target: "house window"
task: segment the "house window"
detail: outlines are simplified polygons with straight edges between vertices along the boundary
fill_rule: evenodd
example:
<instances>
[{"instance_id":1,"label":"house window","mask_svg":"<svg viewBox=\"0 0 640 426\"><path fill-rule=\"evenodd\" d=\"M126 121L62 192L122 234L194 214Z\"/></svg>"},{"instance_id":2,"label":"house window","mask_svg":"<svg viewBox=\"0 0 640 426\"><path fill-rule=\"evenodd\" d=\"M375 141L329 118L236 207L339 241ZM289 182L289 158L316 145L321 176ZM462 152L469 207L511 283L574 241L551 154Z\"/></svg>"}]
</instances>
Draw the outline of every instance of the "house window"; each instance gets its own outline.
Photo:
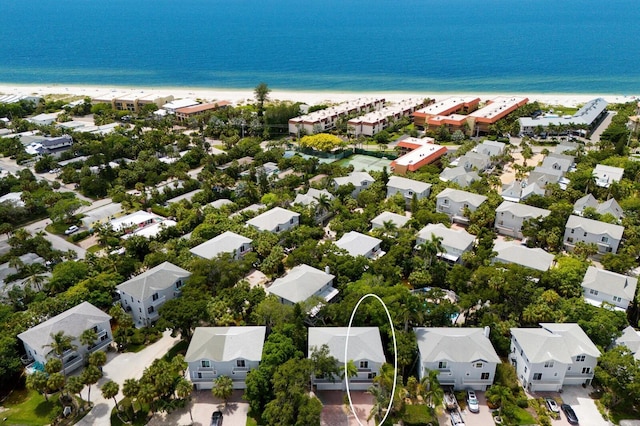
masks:
<instances>
[{"instance_id":1,"label":"house window","mask_svg":"<svg viewBox=\"0 0 640 426\"><path fill-rule=\"evenodd\" d=\"M487 372L481 374L481 380L489 380L489 378L490 374Z\"/></svg>"},{"instance_id":2,"label":"house window","mask_svg":"<svg viewBox=\"0 0 640 426\"><path fill-rule=\"evenodd\" d=\"M554 362L552 361L546 361L544 367L547 368L553 368L554 366Z\"/></svg>"},{"instance_id":3,"label":"house window","mask_svg":"<svg viewBox=\"0 0 640 426\"><path fill-rule=\"evenodd\" d=\"M483 363L481 362L476 362L474 365L475 368L481 368L483 367Z\"/></svg>"},{"instance_id":4,"label":"house window","mask_svg":"<svg viewBox=\"0 0 640 426\"><path fill-rule=\"evenodd\" d=\"M568 237L570 238L567 238L567 242L572 243L574 242L572 241L574 241L572 237Z\"/></svg>"},{"instance_id":5,"label":"house window","mask_svg":"<svg viewBox=\"0 0 640 426\"><path fill-rule=\"evenodd\" d=\"M409 196L412 196L414 194L413 191L409 190L408 193Z\"/></svg>"},{"instance_id":6,"label":"house window","mask_svg":"<svg viewBox=\"0 0 640 426\"><path fill-rule=\"evenodd\" d=\"M580 355L576 357L576 362L584 362L585 360L585 355Z\"/></svg>"},{"instance_id":7,"label":"house window","mask_svg":"<svg viewBox=\"0 0 640 426\"><path fill-rule=\"evenodd\" d=\"M615 302L619 302L617 303L621 302L622 298L621 300L621 297L615 296L613 296L613 301Z\"/></svg>"},{"instance_id":8,"label":"house window","mask_svg":"<svg viewBox=\"0 0 640 426\"><path fill-rule=\"evenodd\" d=\"M245 368L245 360L237 360L236 362L236 366L239 368Z\"/></svg>"},{"instance_id":9,"label":"house window","mask_svg":"<svg viewBox=\"0 0 640 426\"><path fill-rule=\"evenodd\" d=\"M590 374L590 368L588 367L586 367L582 369L582 374Z\"/></svg>"},{"instance_id":10,"label":"house window","mask_svg":"<svg viewBox=\"0 0 640 426\"><path fill-rule=\"evenodd\" d=\"M184 284L181 280L178 280L176 283L176 287L177 289L181 288Z\"/></svg>"},{"instance_id":11,"label":"house window","mask_svg":"<svg viewBox=\"0 0 640 426\"><path fill-rule=\"evenodd\" d=\"M158 293L154 293L152 296L152 300L154 301L158 300L159 296Z\"/></svg>"},{"instance_id":12,"label":"house window","mask_svg":"<svg viewBox=\"0 0 640 426\"><path fill-rule=\"evenodd\" d=\"M606 243L608 243L608 237L604 236L601 238L601 242Z\"/></svg>"},{"instance_id":13,"label":"house window","mask_svg":"<svg viewBox=\"0 0 640 426\"><path fill-rule=\"evenodd\" d=\"M154 308L155 307L151 306L149 307L148 308L148 312L149 314L154 312Z\"/></svg>"},{"instance_id":14,"label":"house window","mask_svg":"<svg viewBox=\"0 0 640 426\"><path fill-rule=\"evenodd\" d=\"M139 308L139 312L142 312L142 310L140 306Z\"/></svg>"},{"instance_id":15,"label":"house window","mask_svg":"<svg viewBox=\"0 0 640 426\"><path fill-rule=\"evenodd\" d=\"M587 232L584 232L583 235L585 238L587 236Z\"/></svg>"},{"instance_id":16,"label":"house window","mask_svg":"<svg viewBox=\"0 0 640 426\"><path fill-rule=\"evenodd\" d=\"M444 199L443 202L444 205L448 205L449 203L448 199Z\"/></svg>"},{"instance_id":17,"label":"house window","mask_svg":"<svg viewBox=\"0 0 640 426\"><path fill-rule=\"evenodd\" d=\"M368 363L368 361L360 361L359 364L359 368L361 369L365 369L369 368Z\"/></svg>"},{"instance_id":18,"label":"house window","mask_svg":"<svg viewBox=\"0 0 640 426\"><path fill-rule=\"evenodd\" d=\"M499 225L503 225L503 221L501 219L499 222Z\"/></svg>"},{"instance_id":19,"label":"house window","mask_svg":"<svg viewBox=\"0 0 640 426\"><path fill-rule=\"evenodd\" d=\"M534 373L533 378L533 380L541 380L542 378L542 374L540 373Z\"/></svg>"},{"instance_id":20,"label":"house window","mask_svg":"<svg viewBox=\"0 0 640 426\"><path fill-rule=\"evenodd\" d=\"M574 234L575 230L573 229L571 229L571 234Z\"/></svg>"},{"instance_id":21,"label":"house window","mask_svg":"<svg viewBox=\"0 0 640 426\"><path fill-rule=\"evenodd\" d=\"M441 369L446 369L447 367L447 362L445 361L440 361L438 364L438 368Z\"/></svg>"},{"instance_id":22,"label":"house window","mask_svg":"<svg viewBox=\"0 0 640 426\"><path fill-rule=\"evenodd\" d=\"M294 219L292 217L290 220L290 224L293 224L294 223Z\"/></svg>"},{"instance_id":23,"label":"house window","mask_svg":"<svg viewBox=\"0 0 640 426\"><path fill-rule=\"evenodd\" d=\"M374 372L370 373L368 373L368 379L372 379L376 377L376 373Z\"/></svg>"},{"instance_id":24,"label":"house window","mask_svg":"<svg viewBox=\"0 0 640 426\"><path fill-rule=\"evenodd\" d=\"M590 290L590 294L594 295L598 295L599 292L597 290L591 289Z\"/></svg>"},{"instance_id":25,"label":"house window","mask_svg":"<svg viewBox=\"0 0 640 426\"><path fill-rule=\"evenodd\" d=\"M528 369L525 365L524 369L524 373L527 373Z\"/></svg>"},{"instance_id":26,"label":"house window","mask_svg":"<svg viewBox=\"0 0 640 426\"><path fill-rule=\"evenodd\" d=\"M612 247L606 247L606 252L612 252Z\"/></svg>"},{"instance_id":27,"label":"house window","mask_svg":"<svg viewBox=\"0 0 640 426\"><path fill-rule=\"evenodd\" d=\"M210 368L210 361L208 360L201 360L201 367L204 368Z\"/></svg>"}]
</instances>

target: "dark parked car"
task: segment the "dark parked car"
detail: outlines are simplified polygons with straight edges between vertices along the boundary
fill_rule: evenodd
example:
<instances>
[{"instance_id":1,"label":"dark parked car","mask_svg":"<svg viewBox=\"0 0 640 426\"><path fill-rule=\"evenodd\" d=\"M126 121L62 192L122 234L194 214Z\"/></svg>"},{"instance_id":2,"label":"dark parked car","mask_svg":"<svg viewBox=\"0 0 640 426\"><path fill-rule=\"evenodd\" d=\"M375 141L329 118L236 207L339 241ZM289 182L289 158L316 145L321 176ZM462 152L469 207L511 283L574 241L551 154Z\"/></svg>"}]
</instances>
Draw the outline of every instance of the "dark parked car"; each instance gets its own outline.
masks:
<instances>
[{"instance_id":1,"label":"dark parked car","mask_svg":"<svg viewBox=\"0 0 640 426\"><path fill-rule=\"evenodd\" d=\"M565 414L569 423L572 424L576 424L576 426L579 422L577 417L574 411L570 405L566 404L561 404L561 408L562 410Z\"/></svg>"},{"instance_id":2,"label":"dark parked car","mask_svg":"<svg viewBox=\"0 0 640 426\"><path fill-rule=\"evenodd\" d=\"M212 413L211 422L211 426L222 426L223 419L223 415L221 411L216 411Z\"/></svg>"}]
</instances>

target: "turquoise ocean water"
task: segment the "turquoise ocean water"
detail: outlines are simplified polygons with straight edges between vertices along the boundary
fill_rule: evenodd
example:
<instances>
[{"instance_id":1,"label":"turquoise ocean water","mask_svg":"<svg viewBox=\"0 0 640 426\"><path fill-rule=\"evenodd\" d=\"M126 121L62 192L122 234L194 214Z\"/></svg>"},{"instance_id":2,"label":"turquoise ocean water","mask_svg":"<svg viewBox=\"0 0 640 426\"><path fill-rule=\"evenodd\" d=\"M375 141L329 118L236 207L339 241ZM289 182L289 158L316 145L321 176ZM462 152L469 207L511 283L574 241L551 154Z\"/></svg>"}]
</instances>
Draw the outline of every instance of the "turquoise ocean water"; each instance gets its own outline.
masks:
<instances>
[{"instance_id":1,"label":"turquoise ocean water","mask_svg":"<svg viewBox=\"0 0 640 426\"><path fill-rule=\"evenodd\" d=\"M0 82L32 84L74 84L250 88L263 81L273 88L299 90L462 92L542 92L640 94L640 3L636 0L597 1L593 0L462 0L458 1L428 0L118 0L1 0L0 5Z\"/></svg>"}]
</instances>

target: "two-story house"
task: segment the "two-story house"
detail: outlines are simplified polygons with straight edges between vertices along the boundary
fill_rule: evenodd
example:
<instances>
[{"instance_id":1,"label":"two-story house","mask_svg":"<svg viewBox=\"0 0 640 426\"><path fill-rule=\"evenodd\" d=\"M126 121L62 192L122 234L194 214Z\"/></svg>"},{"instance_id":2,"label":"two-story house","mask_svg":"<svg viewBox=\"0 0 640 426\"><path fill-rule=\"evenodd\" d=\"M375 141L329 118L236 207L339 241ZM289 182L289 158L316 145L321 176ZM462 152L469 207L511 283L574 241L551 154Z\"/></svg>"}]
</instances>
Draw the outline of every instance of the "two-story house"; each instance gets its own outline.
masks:
<instances>
[{"instance_id":1,"label":"two-story house","mask_svg":"<svg viewBox=\"0 0 640 426\"><path fill-rule=\"evenodd\" d=\"M598 255L609 253L616 253L623 236L624 228L623 226L585 218L579 216L571 215L568 220L565 227L564 242L566 250L572 250L578 242L591 243L596 244L598 251Z\"/></svg>"},{"instance_id":2,"label":"two-story house","mask_svg":"<svg viewBox=\"0 0 640 426\"><path fill-rule=\"evenodd\" d=\"M481 179L477 172L468 170L461 166L456 167L447 167L440 173L439 178L442 181L447 182L451 182L455 183L461 187L464 188L468 187L472 183Z\"/></svg>"},{"instance_id":3,"label":"two-story house","mask_svg":"<svg viewBox=\"0 0 640 426\"><path fill-rule=\"evenodd\" d=\"M345 327L308 327L308 352L310 357L314 350L318 350L324 345L328 345L329 355L336 358L339 366L342 370L348 361L352 361L357 369L356 375L343 380L339 377L321 377L315 376L311 379L318 390L346 390L345 380L349 379L349 390L366 390L373 384L373 380L379 373L382 364L386 362L379 330L377 327L353 327L349 330ZM345 356L345 348L348 330L349 332L349 339L346 359Z\"/></svg>"},{"instance_id":4,"label":"two-story house","mask_svg":"<svg viewBox=\"0 0 640 426\"><path fill-rule=\"evenodd\" d=\"M185 356L188 366L186 375L198 390L213 389L214 380L222 376L230 377L233 382L233 389L246 389L245 379L249 371L258 367L261 360L266 330L264 326L235 326L231 327L196 327Z\"/></svg>"},{"instance_id":5,"label":"two-story house","mask_svg":"<svg viewBox=\"0 0 640 426\"><path fill-rule=\"evenodd\" d=\"M574 203L574 214L581 216L583 216L585 209L589 208L595 210L596 213L601 215L610 214L614 217L619 220L624 216L623 211L621 207L615 199L611 198L608 200L601 203L590 193L579 199Z\"/></svg>"},{"instance_id":6,"label":"two-story house","mask_svg":"<svg viewBox=\"0 0 640 426\"><path fill-rule=\"evenodd\" d=\"M446 188L436 196L436 211L438 212L447 214L453 222L468 223L469 219L465 215L465 211L474 212L483 203L487 200L486 196L481 195L465 191L450 188Z\"/></svg>"},{"instance_id":7,"label":"two-story house","mask_svg":"<svg viewBox=\"0 0 640 426\"><path fill-rule=\"evenodd\" d=\"M277 296L281 303L292 305L298 303L303 303L313 296L315 296L328 302L338 294L338 290L332 286L333 280L336 277L326 271L322 271L305 264L301 264L293 268L283 277L276 279L267 290L267 293ZM309 312L313 316L318 311L313 309Z\"/></svg>"},{"instance_id":8,"label":"two-story house","mask_svg":"<svg viewBox=\"0 0 640 426\"><path fill-rule=\"evenodd\" d=\"M361 256L374 260L382 256L386 253L380 249L380 244L383 242L380 239L354 231L346 233L337 241L334 244L338 247L347 251L349 255L354 257Z\"/></svg>"},{"instance_id":9,"label":"two-story house","mask_svg":"<svg viewBox=\"0 0 640 426\"><path fill-rule=\"evenodd\" d=\"M635 298L637 283L638 279L632 277L597 268L593 266L589 266L583 278L582 285L585 301L596 306L601 306L603 302L610 304L617 310L626 311L629 305Z\"/></svg>"},{"instance_id":10,"label":"two-story house","mask_svg":"<svg viewBox=\"0 0 640 426\"><path fill-rule=\"evenodd\" d=\"M600 352L579 325L575 323L540 323L541 328L511 328L511 352L509 357L524 388L531 392L548 391L560 391L563 386L589 384L594 376L594 372Z\"/></svg>"},{"instance_id":11,"label":"two-story house","mask_svg":"<svg viewBox=\"0 0 640 426\"><path fill-rule=\"evenodd\" d=\"M280 233L296 227L299 225L300 214L280 207L275 207L245 222L249 225L252 226L260 231L266 231L274 233Z\"/></svg>"},{"instance_id":12,"label":"two-story house","mask_svg":"<svg viewBox=\"0 0 640 426\"><path fill-rule=\"evenodd\" d=\"M420 380L427 376L430 371L438 371L438 382L443 386L451 386L456 390L472 389L477 390L485 390L493 383L497 364L501 362L489 339L489 328L463 328L444 327L440 328L414 328L418 345L419 355L418 375Z\"/></svg>"},{"instance_id":13,"label":"two-story house","mask_svg":"<svg viewBox=\"0 0 640 426\"><path fill-rule=\"evenodd\" d=\"M391 223L397 228L401 228L405 226L410 219L409 217L400 214L384 211L377 216L371 220L372 229L381 229L385 228L385 223Z\"/></svg>"},{"instance_id":14,"label":"two-story house","mask_svg":"<svg viewBox=\"0 0 640 426\"><path fill-rule=\"evenodd\" d=\"M523 201L534 195L545 196L545 190L537 183L529 183L516 180L508 184L503 185L500 196L506 201L515 202Z\"/></svg>"},{"instance_id":15,"label":"two-story house","mask_svg":"<svg viewBox=\"0 0 640 426\"><path fill-rule=\"evenodd\" d=\"M522 228L525 221L533 219L541 219L551 214L550 210L543 209L523 204L505 201L500 204L496 210L495 228L498 233L520 239L523 239Z\"/></svg>"},{"instance_id":16,"label":"two-story house","mask_svg":"<svg viewBox=\"0 0 640 426\"><path fill-rule=\"evenodd\" d=\"M375 180L369 173L365 172L357 172L355 171L344 177L338 177L334 178L334 185L336 188L344 185L353 184L355 189L352 191L351 196L356 199L358 195L362 190L369 188L375 181Z\"/></svg>"},{"instance_id":17,"label":"two-story house","mask_svg":"<svg viewBox=\"0 0 640 426\"><path fill-rule=\"evenodd\" d=\"M84 302L33 327L18 335L24 346L26 354L23 358L24 363L30 363L26 369L27 373L32 373L36 371L44 371L44 366L48 360L58 357L52 350L51 345L54 340L54 335L61 333L72 338L71 344L72 348L68 349L62 356L63 367L66 374L86 365L88 354L100 350L106 350L113 339L110 323L110 316L88 302ZM93 330L97 336L96 341L88 346L81 344L80 337L87 330Z\"/></svg>"},{"instance_id":18,"label":"two-story house","mask_svg":"<svg viewBox=\"0 0 640 426\"><path fill-rule=\"evenodd\" d=\"M608 166L599 164L594 168L593 173L596 178L596 186L608 188L612 183L621 181L624 174L624 170L623 168Z\"/></svg>"},{"instance_id":19,"label":"two-story house","mask_svg":"<svg viewBox=\"0 0 640 426\"><path fill-rule=\"evenodd\" d=\"M475 241L475 237L464 230L455 230L448 228L442 224L429 224L420 230L416 239L416 248L419 249L422 244L432 241L432 237L439 238L442 249L438 256L450 262L455 263L461 262L461 255L472 249Z\"/></svg>"},{"instance_id":20,"label":"two-story house","mask_svg":"<svg viewBox=\"0 0 640 426\"><path fill-rule=\"evenodd\" d=\"M640 361L640 333L631 326L629 326L622 330L622 335L616 339L615 344L616 346L622 345L626 347L633 355L636 361Z\"/></svg>"},{"instance_id":21,"label":"two-story house","mask_svg":"<svg viewBox=\"0 0 640 426\"><path fill-rule=\"evenodd\" d=\"M167 301L179 296L183 285L192 273L169 262L163 263L132 278L116 286L117 291L120 296L120 302L125 311L131 315L137 328L147 326L159 319L158 309Z\"/></svg>"},{"instance_id":22,"label":"two-story house","mask_svg":"<svg viewBox=\"0 0 640 426\"><path fill-rule=\"evenodd\" d=\"M493 258L493 262L509 264L515 264L543 272L549 270L553 265L555 257L551 254L540 248L529 248L517 242L496 239L493 250L497 255Z\"/></svg>"},{"instance_id":23,"label":"two-story house","mask_svg":"<svg viewBox=\"0 0 640 426\"><path fill-rule=\"evenodd\" d=\"M294 204L302 205L308 207L313 206L315 207L314 216L315 223L320 223L331 217L333 213L330 207L322 205L321 202L323 199L330 202L335 198L331 193L324 189L320 190L313 188L309 188L306 194L298 193L293 203Z\"/></svg>"},{"instance_id":24,"label":"two-story house","mask_svg":"<svg viewBox=\"0 0 640 426\"><path fill-rule=\"evenodd\" d=\"M252 250L251 239L230 231L227 231L191 249L190 252L195 255L210 260L215 258L223 253L231 253L234 259L239 259L247 253Z\"/></svg>"},{"instance_id":25,"label":"two-story house","mask_svg":"<svg viewBox=\"0 0 640 426\"><path fill-rule=\"evenodd\" d=\"M415 195L417 200L428 198L431 188L431 184L398 176L391 176L388 181L387 186L387 198L391 197L398 193L402 194L403 197L407 203L410 203Z\"/></svg>"}]
</instances>

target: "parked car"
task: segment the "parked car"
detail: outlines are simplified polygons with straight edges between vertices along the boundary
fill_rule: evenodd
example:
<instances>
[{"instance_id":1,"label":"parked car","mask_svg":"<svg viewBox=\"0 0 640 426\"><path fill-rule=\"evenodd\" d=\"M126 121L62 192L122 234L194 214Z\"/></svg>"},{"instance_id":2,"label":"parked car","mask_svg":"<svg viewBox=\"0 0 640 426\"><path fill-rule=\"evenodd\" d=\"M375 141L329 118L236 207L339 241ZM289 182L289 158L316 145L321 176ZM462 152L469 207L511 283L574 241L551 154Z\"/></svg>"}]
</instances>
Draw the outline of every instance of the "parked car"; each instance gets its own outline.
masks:
<instances>
[{"instance_id":1,"label":"parked car","mask_svg":"<svg viewBox=\"0 0 640 426\"><path fill-rule=\"evenodd\" d=\"M465 426L465 424L460 413L456 410L457 411L452 411L450 414L451 420L451 424L454 426Z\"/></svg>"},{"instance_id":2,"label":"parked car","mask_svg":"<svg viewBox=\"0 0 640 426\"><path fill-rule=\"evenodd\" d=\"M548 408L551 412L555 413L559 413L560 411L560 409L556 401L552 398L546 398L545 401Z\"/></svg>"},{"instance_id":3,"label":"parked car","mask_svg":"<svg viewBox=\"0 0 640 426\"><path fill-rule=\"evenodd\" d=\"M212 414L210 426L222 426L223 419L223 415L221 411L214 411Z\"/></svg>"},{"instance_id":4,"label":"parked car","mask_svg":"<svg viewBox=\"0 0 640 426\"><path fill-rule=\"evenodd\" d=\"M468 392L467 390L467 405L470 412L477 413L479 412L479 403L476 395L474 391L473 390L469 390Z\"/></svg>"},{"instance_id":5,"label":"parked car","mask_svg":"<svg viewBox=\"0 0 640 426\"><path fill-rule=\"evenodd\" d=\"M577 416L571 406L567 404L561 404L561 408L562 410L565 414L567 418L567 421L571 424L579 424L579 422Z\"/></svg>"},{"instance_id":6,"label":"parked car","mask_svg":"<svg viewBox=\"0 0 640 426\"><path fill-rule=\"evenodd\" d=\"M78 231L79 229L79 227L75 225L72 225L64 231L65 235L70 235Z\"/></svg>"}]
</instances>

